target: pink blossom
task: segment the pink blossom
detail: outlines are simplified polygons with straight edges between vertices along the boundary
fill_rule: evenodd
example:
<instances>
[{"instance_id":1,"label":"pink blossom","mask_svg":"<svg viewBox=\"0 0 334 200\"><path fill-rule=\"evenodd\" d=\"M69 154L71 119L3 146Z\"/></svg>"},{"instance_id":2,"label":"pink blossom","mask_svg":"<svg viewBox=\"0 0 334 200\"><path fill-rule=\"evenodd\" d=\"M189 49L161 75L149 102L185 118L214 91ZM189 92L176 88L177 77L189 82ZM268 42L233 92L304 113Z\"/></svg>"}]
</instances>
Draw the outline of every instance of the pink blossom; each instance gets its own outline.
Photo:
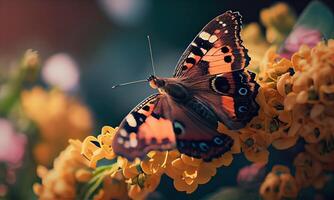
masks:
<instances>
[{"instance_id":1,"label":"pink blossom","mask_svg":"<svg viewBox=\"0 0 334 200\"><path fill-rule=\"evenodd\" d=\"M0 162L5 162L9 164L16 165L20 164L21 161L23 157L25 150L25 146L27 142L27 138L24 134L16 133L12 125L9 121L4 119L0 119Z\"/></svg>"},{"instance_id":2,"label":"pink blossom","mask_svg":"<svg viewBox=\"0 0 334 200\"><path fill-rule=\"evenodd\" d=\"M246 166L240 169L238 174L237 177L237 181L240 186L247 188L252 188L256 187L260 184L262 179L264 178L265 172L265 164L261 163L253 163L253 164Z\"/></svg>"},{"instance_id":3,"label":"pink blossom","mask_svg":"<svg viewBox=\"0 0 334 200\"><path fill-rule=\"evenodd\" d=\"M53 55L46 60L44 65L42 69L42 77L45 82L53 86L56 86L60 88L65 91L71 91L77 89L79 83L80 75L78 64L76 62L71 56L65 53L59 53Z\"/></svg>"},{"instance_id":4,"label":"pink blossom","mask_svg":"<svg viewBox=\"0 0 334 200\"><path fill-rule=\"evenodd\" d=\"M295 51L296 53L303 44L304 44L310 47L311 48L315 46L322 39L322 35L318 30L305 27L301 26L296 26L290 34L284 43L283 47L281 50L281 56L286 58L290 58Z\"/></svg>"}]
</instances>

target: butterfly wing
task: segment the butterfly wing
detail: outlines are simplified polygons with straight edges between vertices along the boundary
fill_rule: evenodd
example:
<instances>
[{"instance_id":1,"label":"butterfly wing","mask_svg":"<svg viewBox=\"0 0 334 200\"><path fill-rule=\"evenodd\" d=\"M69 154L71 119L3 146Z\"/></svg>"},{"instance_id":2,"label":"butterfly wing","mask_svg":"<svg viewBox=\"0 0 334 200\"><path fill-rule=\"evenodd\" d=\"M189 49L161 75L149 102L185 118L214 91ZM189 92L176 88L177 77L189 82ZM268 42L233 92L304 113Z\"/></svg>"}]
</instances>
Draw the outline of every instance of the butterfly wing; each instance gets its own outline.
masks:
<instances>
[{"instance_id":1,"label":"butterfly wing","mask_svg":"<svg viewBox=\"0 0 334 200\"><path fill-rule=\"evenodd\" d=\"M221 122L228 128L232 130L236 130L245 127L248 122L255 116L258 114L259 106L256 101L256 97L258 93L259 86L255 80L255 74L245 69L217 75L210 77L204 77L200 80L194 80L190 79L185 82L186 85L190 85L189 90L191 90L194 96L211 105L219 120Z\"/></svg>"},{"instance_id":2,"label":"butterfly wing","mask_svg":"<svg viewBox=\"0 0 334 200\"><path fill-rule=\"evenodd\" d=\"M213 110L211 106L197 98L195 96L185 104L177 104L168 98L164 101L171 101L169 103L172 107L170 119L172 120L173 126L173 130L176 136L177 146L178 150L182 153L192 157L204 159L202 160L206 161L210 161L214 158L220 157L222 155L226 152L231 150L233 143L233 139L229 136L225 134L221 133L217 131L218 126L218 122L217 117Z\"/></svg>"},{"instance_id":3,"label":"butterfly wing","mask_svg":"<svg viewBox=\"0 0 334 200\"><path fill-rule=\"evenodd\" d=\"M113 149L116 154L123 156L131 160L135 159L137 157L144 158L149 151L154 150L167 150L175 148L176 143L171 121L163 118L157 118L153 110L157 110L157 107L161 107L160 104L162 103L161 99L164 95L159 94L155 94L148 97L129 113L121 123L115 135L113 142ZM163 112L161 109L158 113Z\"/></svg>"},{"instance_id":4,"label":"butterfly wing","mask_svg":"<svg viewBox=\"0 0 334 200\"><path fill-rule=\"evenodd\" d=\"M220 133L215 130L218 126L216 116L209 106L197 99L190 101L185 105L181 105L176 103L167 95L160 94L151 96L142 103L127 116L120 125L113 142L113 148L116 153L132 160L137 157L144 158L149 151L154 150L168 150L177 147L180 152L190 156L203 159L207 161L220 156L231 149L233 141L229 136ZM209 120L202 120L201 116L206 118Z\"/></svg>"},{"instance_id":5,"label":"butterfly wing","mask_svg":"<svg viewBox=\"0 0 334 200\"><path fill-rule=\"evenodd\" d=\"M180 59L175 70L174 77L185 77L200 76L208 74L213 75L243 69L249 64L250 58L247 53L249 51L242 45L242 41L240 37L241 23L241 15L237 12L228 11L223 14L210 21L195 38L188 47Z\"/></svg>"},{"instance_id":6,"label":"butterfly wing","mask_svg":"<svg viewBox=\"0 0 334 200\"><path fill-rule=\"evenodd\" d=\"M241 23L241 15L237 12L228 11L214 19L206 25L189 46L181 58L177 66L174 76L180 79L194 95L203 101L209 103L213 108L218 117L219 121L226 125L230 129L239 129L245 126L253 117L257 115L259 107L255 100L257 95L259 86L255 80L255 75L244 68L249 64L250 59L247 53L248 50L242 45L242 41L240 37Z\"/></svg>"}]
</instances>

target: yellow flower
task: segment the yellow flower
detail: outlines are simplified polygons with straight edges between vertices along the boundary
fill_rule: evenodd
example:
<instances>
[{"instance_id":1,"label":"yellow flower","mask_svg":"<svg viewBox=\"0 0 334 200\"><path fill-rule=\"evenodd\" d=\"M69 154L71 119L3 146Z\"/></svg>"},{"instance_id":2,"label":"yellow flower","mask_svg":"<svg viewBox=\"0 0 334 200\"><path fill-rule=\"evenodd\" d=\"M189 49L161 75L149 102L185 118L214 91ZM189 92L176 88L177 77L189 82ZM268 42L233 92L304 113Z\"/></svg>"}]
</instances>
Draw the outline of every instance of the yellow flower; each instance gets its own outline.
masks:
<instances>
[{"instance_id":1,"label":"yellow flower","mask_svg":"<svg viewBox=\"0 0 334 200\"><path fill-rule=\"evenodd\" d=\"M140 174L140 170L139 172L138 168L140 165L140 161L138 160L133 161L135 162L130 162L125 158L118 156L117 158L117 162L118 166L122 169L123 175L125 178L126 179L131 179L136 177Z\"/></svg>"},{"instance_id":2,"label":"yellow flower","mask_svg":"<svg viewBox=\"0 0 334 200\"><path fill-rule=\"evenodd\" d=\"M116 156L112 148L112 143L116 130L113 128L109 126L104 126L101 133L97 138L93 136L89 136L84 139L81 152L90 162L90 167L95 168L98 161L104 158L111 160L112 159L116 157Z\"/></svg>"},{"instance_id":3,"label":"yellow flower","mask_svg":"<svg viewBox=\"0 0 334 200\"><path fill-rule=\"evenodd\" d=\"M88 161L80 155L81 146L81 142L78 140L70 140L70 145L55 159L53 169L47 171L47 168L40 166L37 169L37 174L42 180L42 184L36 183L33 185L33 189L38 198L42 200L55 199L76 199L77 190L77 184L80 182L85 182L89 180L92 176L91 171L88 167Z\"/></svg>"},{"instance_id":4,"label":"yellow flower","mask_svg":"<svg viewBox=\"0 0 334 200\"><path fill-rule=\"evenodd\" d=\"M265 180L262 184L260 188L260 193L261 197L265 200L278 200L280 199L278 194L280 185L280 179L279 177L275 175L270 173L271 174L268 174Z\"/></svg>"},{"instance_id":5,"label":"yellow flower","mask_svg":"<svg viewBox=\"0 0 334 200\"><path fill-rule=\"evenodd\" d=\"M298 135L292 136L288 136L287 133L284 132L284 130L279 134L279 138L273 141L272 144L276 149L280 150L284 150L292 147L296 144L299 137Z\"/></svg>"},{"instance_id":6,"label":"yellow flower","mask_svg":"<svg viewBox=\"0 0 334 200\"><path fill-rule=\"evenodd\" d=\"M129 200L130 198L128 194L128 189L123 176L121 172L119 171L109 176L106 176L103 181L103 186L93 198L95 200L103 200L116 199Z\"/></svg>"},{"instance_id":7,"label":"yellow flower","mask_svg":"<svg viewBox=\"0 0 334 200\"><path fill-rule=\"evenodd\" d=\"M266 51L272 47L271 50L276 49L277 45L283 42L288 35L294 25L295 21L295 17L293 13L287 4L283 3L278 3L274 5L261 11L260 16L262 24L266 27L266 39L262 34L260 26L258 23L251 23L245 26L241 33L244 43L244 45L248 48L251 59L249 68L254 71L259 71L259 66L263 65L262 62L267 62L262 58L266 56Z\"/></svg>"},{"instance_id":8,"label":"yellow flower","mask_svg":"<svg viewBox=\"0 0 334 200\"><path fill-rule=\"evenodd\" d=\"M174 187L179 191L185 191L186 193L190 193L194 192L197 188L199 184L205 184L210 181L210 180L216 173L216 169L224 165L227 166L231 164L233 158L231 153L225 153L221 158L215 159L211 162L204 162L203 160L190 157L183 154L182 153L181 157L174 159L171 164L167 166L166 174L173 179L174 183Z\"/></svg>"},{"instance_id":9,"label":"yellow flower","mask_svg":"<svg viewBox=\"0 0 334 200\"><path fill-rule=\"evenodd\" d=\"M240 130L242 131L240 135L242 151L243 151L246 157L249 161L256 162L261 162L266 163L268 162L269 152L267 149L269 146L271 141L270 137L267 133L260 131L255 132L255 131L248 129L246 130Z\"/></svg>"},{"instance_id":10,"label":"yellow flower","mask_svg":"<svg viewBox=\"0 0 334 200\"><path fill-rule=\"evenodd\" d=\"M334 98L333 100L334 92L334 85L329 85L331 86L326 85L322 85L319 87L319 91L320 101L326 105L333 105L334 103Z\"/></svg>"},{"instance_id":11,"label":"yellow flower","mask_svg":"<svg viewBox=\"0 0 334 200\"><path fill-rule=\"evenodd\" d=\"M263 9L260 13L260 17L262 22L267 29L266 36L267 40L271 43L281 43L286 37L292 28L295 23L296 19L294 14L286 3L278 3L266 9Z\"/></svg>"},{"instance_id":12,"label":"yellow flower","mask_svg":"<svg viewBox=\"0 0 334 200\"><path fill-rule=\"evenodd\" d=\"M265 200L279 200L285 198L296 198L298 194L299 190L295 178L290 174L290 170L286 167L281 165L277 165L272 168L272 170L266 177L260 188L260 193L261 197Z\"/></svg>"},{"instance_id":13,"label":"yellow flower","mask_svg":"<svg viewBox=\"0 0 334 200\"><path fill-rule=\"evenodd\" d=\"M307 187L317 182L318 179L323 179L323 175L322 173L323 171L321 163L310 156L312 155L303 152L298 154L294 161L294 164L296 168L296 180L299 186L302 187Z\"/></svg>"},{"instance_id":14,"label":"yellow flower","mask_svg":"<svg viewBox=\"0 0 334 200\"><path fill-rule=\"evenodd\" d=\"M28 118L35 122L40 132L41 140L34 151L37 162L44 165L49 165L51 160L67 145L67 140L70 138L77 139L81 139L90 134L93 122L89 110L77 100L64 94L60 91L56 90L50 91L46 91L40 87L35 87L31 90L23 91L21 95L21 100L23 109Z\"/></svg>"},{"instance_id":15,"label":"yellow flower","mask_svg":"<svg viewBox=\"0 0 334 200\"><path fill-rule=\"evenodd\" d=\"M282 174L280 177L281 181L280 190L280 196L288 198L296 198L298 194L299 190L299 189L296 182L295 178L290 174Z\"/></svg>"},{"instance_id":16,"label":"yellow flower","mask_svg":"<svg viewBox=\"0 0 334 200\"><path fill-rule=\"evenodd\" d=\"M141 168L145 174L152 174L161 175L165 170L167 165L167 161L169 156L169 152L168 151L162 152L156 151L152 151L148 155L147 154L148 158L142 161L141 164Z\"/></svg>"},{"instance_id":17,"label":"yellow flower","mask_svg":"<svg viewBox=\"0 0 334 200\"><path fill-rule=\"evenodd\" d=\"M28 49L25 53L23 58L22 65L22 66L26 68L33 69L33 70L37 68L39 66L40 62L39 56L37 52L38 51L31 50L33 49Z\"/></svg>"},{"instance_id":18,"label":"yellow flower","mask_svg":"<svg viewBox=\"0 0 334 200\"><path fill-rule=\"evenodd\" d=\"M252 58L250 62L249 68L253 71L258 71L258 68L262 60L263 56L269 47L270 46L268 42L265 39L262 33L261 32L261 28L259 24L255 23L250 23L243 28L241 32L241 37L243 38L244 46L249 50L248 55Z\"/></svg>"},{"instance_id":19,"label":"yellow flower","mask_svg":"<svg viewBox=\"0 0 334 200\"><path fill-rule=\"evenodd\" d=\"M320 161L329 165L330 165L334 164L334 159L333 161L334 155L334 136L328 134L328 136L325 136L327 137L322 139L317 143L313 144L309 144L305 145L305 150L315 158Z\"/></svg>"},{"instance_id":20,"label":"yellow flower","mask_svg":"<svg viewBox=\"0 0 334 200\"><path fill-rule=\"evenodd\" d=\"M151 174L153 175L148 175L142 174L142 176L139 176L138 179L142 179L141 178L144 180L140 180L138 181L143 182L142 184L138 184L130 185L128 194L131 199L137 200L141 200L146 199L147 195L155 191L158 186L160 182L161 176L159 175Z\"/></svg>"}]
</instances>

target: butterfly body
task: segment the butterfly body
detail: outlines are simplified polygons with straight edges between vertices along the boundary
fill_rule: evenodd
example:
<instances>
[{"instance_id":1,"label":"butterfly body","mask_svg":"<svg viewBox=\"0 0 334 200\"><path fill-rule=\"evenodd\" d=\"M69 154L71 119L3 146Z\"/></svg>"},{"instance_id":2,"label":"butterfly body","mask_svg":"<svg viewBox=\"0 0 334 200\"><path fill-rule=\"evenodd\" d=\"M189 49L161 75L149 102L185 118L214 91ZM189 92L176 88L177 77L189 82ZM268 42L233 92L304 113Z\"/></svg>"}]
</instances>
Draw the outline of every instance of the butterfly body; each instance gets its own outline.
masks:
<instances>
[{"instance_id":1,"label":"butterfly body","mask_svg":"<svg viewBox=\"0 0 334 200\"><path fill-rule=\"evenodd\" d=\"M241 16L236 12L228 11L209 22L188 47L179 61L173 77L169 78L162 78L151 75L148 80L151 87L158 90L158 93L150 96L129 113L120 125L113 143L113 148L116 153L132 160L137 157L142 158L151 150L168 150L176 148L183 154L209 161L220 156L231 149L233 142L232 137L217 131L218 125L221 123L231 130L236 130L244 127L257 114L259 107L255 100L259 86L255 80L255 74L245 69L250 59L247 54L247 50L243 46L240 37Z\"/></svg>"},{"instance_id":2,"label":"butterfly body","mask_svg":"<svg viewBox=\"0 0 334 200\"><path fill-rule=\"evenodd\" d=\"M152 75L148 80L150 85L153 89L158 89L158 90L161 94L165 94L169 96L175 101L180 103L188 101L191 97L191 91L187 89L185 85L179 80L176 78L158 78Z\"/></svg>"},{"instance_id":3,"label":"butterfly body","mask_svg":"<svg viewBox=\"0 0 334 200\"><path fill-rule=\"evenodd\" d=\"M200 87L196 88L194 86L196 82L195 80L184 79L180 78L158 78L152 75L149 79L151 87L158 90L161 95L165 95L169 102L176 104L184 109L184 110L189 112L189 114L193 114L193 117L197 118L213 128L217 128L218 117L216 115L213 108L211 106L197 98L196 97L196 93L201 93Z\"/></svg>"}]
</instances>

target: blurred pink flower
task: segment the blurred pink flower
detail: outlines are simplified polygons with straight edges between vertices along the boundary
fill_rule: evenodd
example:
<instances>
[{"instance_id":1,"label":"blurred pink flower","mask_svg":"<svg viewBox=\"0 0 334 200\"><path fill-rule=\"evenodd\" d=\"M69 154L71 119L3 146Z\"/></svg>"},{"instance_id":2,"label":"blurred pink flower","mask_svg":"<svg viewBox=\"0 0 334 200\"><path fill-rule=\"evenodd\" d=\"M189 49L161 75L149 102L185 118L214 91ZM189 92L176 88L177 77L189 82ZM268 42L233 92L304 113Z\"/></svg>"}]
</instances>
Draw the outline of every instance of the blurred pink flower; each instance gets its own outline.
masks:
<instances>
[{"instance_id":1,"label":"blurred pink flower","mask_svg":"<svg viewBox=\"0 0 334 200\"><path fill-rule=\"evenodd\" d=\"M27 139L25 135L18 133L16 133L12 125L9 121L4 119L0 119L0 138L1 136L0 143L0 162L5 162L9 164L16 165L20 164L24 154L25 150L25 146L27 142Z\"/></svg>"},{"instance_id":2,"label":"blurred pink flower","mask_svg":"<svg viewBox=\"0 0 334 200\"><path fill-rule=\"evenodd\" d=\"M298 51L301 45L305 44L311 48L315 46L316 46L316 44L322 40L322 35L318 30L305 27L301 26L296 26L290 34L284 43L280 53L282 57L289 58L291 57L293 53Z\"/></svg>"},{"instance_id":3,"label":"blurred pink flower","mask_svg":"<svg viewBox=\"0 0 334 200\"><path fill-rule=\"evenodd\" d=\"M51 56L47 59L42 69L42 77L45 82L53 86L59 87L61 89L65 91L69 91L77 89L77 88L79 84L80 75L79 68L77 64L73 58L69 55L65 53L59 53Z\"/></svg>"},{"instance_id":4,"label":"blurred pink flower","mask_svg":"<svg viewBox=\"0 0 334 200\"><path fill-rule=\"evenodd\" d=\"M265 174L265 164L261 163L253 163L253 164L246 166L240 169L237 176L237 181L239 185L245 188L250 189L259 186L263 179Z\"/></svg>"}]
</instances>

